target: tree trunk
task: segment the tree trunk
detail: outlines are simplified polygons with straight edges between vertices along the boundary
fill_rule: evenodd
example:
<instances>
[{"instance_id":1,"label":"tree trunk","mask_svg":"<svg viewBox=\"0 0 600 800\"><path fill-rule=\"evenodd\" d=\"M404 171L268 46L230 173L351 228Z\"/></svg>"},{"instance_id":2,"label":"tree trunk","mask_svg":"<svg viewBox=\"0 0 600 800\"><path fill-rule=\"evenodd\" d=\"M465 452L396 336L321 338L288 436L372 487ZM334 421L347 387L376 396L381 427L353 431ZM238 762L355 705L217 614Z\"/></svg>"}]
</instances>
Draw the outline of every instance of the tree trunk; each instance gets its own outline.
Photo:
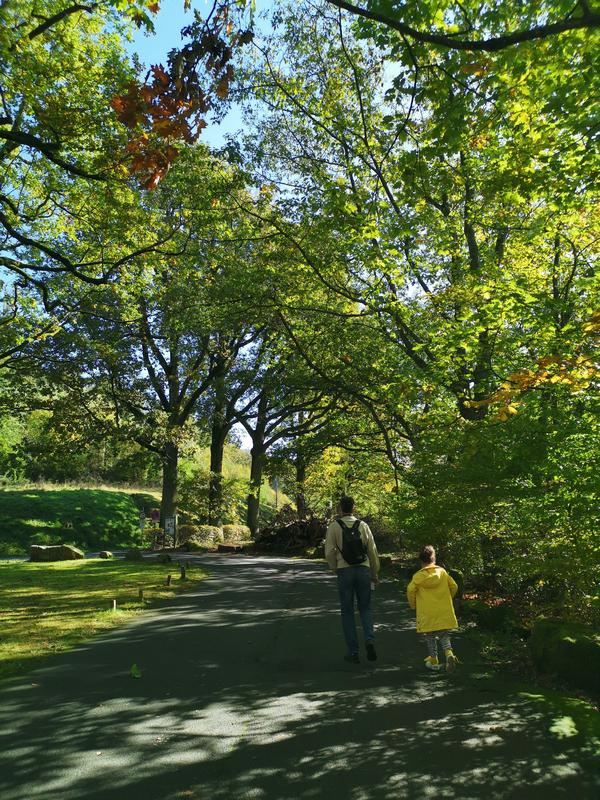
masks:
<instances>
[{"instance_id":1,"label":"tree trunk","mask_svg":"<svg viewBox=\"0 0 600 800\"><path fill-rule=\"evenodd\" d=\"M252 461L251 460L250 490L247 499L247 518L246 522L254 538L258 534L259 526L260 494L262 479L265 452L261 444L260 446L254 445L251 451Z\"/></svg>"},{"instance_id":2,"label":"tree trunk","mask_svg":"<svg viewBox=\"0 0 600 800\"><path fill-rule=\"evenodd\" d=\"M223 462L224 446L229 428L227 424L223 423L221 418L215 416L212 427L211 434L210 459L209 500L209 517L208 521L210 525L222 526L223 513Z\"/></svg>"},{"instance_id":3,"label":"tree trunk","mask_svg":"<svg viewBox=\"0 0 600 800\"><path fill-rule=\"evenodd\" d=\"M217 358L213 381L215 396L212 412L209 491L208 504L208 523L212 525L221 526L223 513L223 456L225 440L232 423L226 419L226 408L227 402L225 385L226 365L226 360L221 352ZM222 344L220 336L218 336L219 348Z\"/></svg>"},{"instance_id":4,"label":"tree trunk","mask_svg":"<svg viewBox=\"0 0 600 800\"><path fill-rule=\"evenodd\" d=\"M295 465L296 471L296 502L297 512L299 519L304 519L306 515L305 484L306 472L306 464L301 454L297 453Z\"/></svg>"},{"instance_id":5,"label":"tree trunk","mask_svg":"<svg viewBox=\"0 0 600 800\"><path fill-rule=\"evenodd\" d=\"M163 476L162 485L161 514L161 525L165 530L165 518L172 517L176 519L178 498L177 495L178 471L178 445L170 441L165 447L162 464L162 472ZM177 545L177 532L175 527L174 545Z\"/></svg>"},{"instance_id":6,"label":"tree trunk","mask_svg":"<svg viewBox=\"0 0 600 800\"><path fill-rule=\"evenodd\" d=\"M251 433L253 444L251 451L251 468L249 490L247 498L247 524L254 538L258 533L259 527L260 493L266 449L264 444L267 421L268 397L264 391L259 398L255 429Z\"/></svg>"}]
</instances>

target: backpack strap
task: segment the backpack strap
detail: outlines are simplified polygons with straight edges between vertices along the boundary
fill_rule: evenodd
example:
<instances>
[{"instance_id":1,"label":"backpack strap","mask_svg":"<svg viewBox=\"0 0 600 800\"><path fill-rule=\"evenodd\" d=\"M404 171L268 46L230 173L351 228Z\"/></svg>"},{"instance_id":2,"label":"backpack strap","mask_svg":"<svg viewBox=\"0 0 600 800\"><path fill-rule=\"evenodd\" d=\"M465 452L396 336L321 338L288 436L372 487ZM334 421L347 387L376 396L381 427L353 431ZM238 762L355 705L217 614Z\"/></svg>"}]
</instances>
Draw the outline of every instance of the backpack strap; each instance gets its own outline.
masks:
<instances>
[{"instance_id":1,"label":"backpack strap","mask_svg":"<svg viewBox=\"0 0 600 800\"><path fill-rule=\"evenodd\" d=\"M339 517L336 521L338 522L341 528L342 532L342 538L343 536L344 531L348 529L344 522ZM336 547L339 552L342 556L343 558L343 554L341 549L337 543L337 539L336 542Z\"/></svg>"},{"instance_id":2,"label":"backpack strap","mask_svg":"<svg viewBox=\"0 0 600 800\"><path fill-rule=\"evenodd\" d=\"M342 529L342 531L346 531L357 532L359 529L361 521L360 519L356 519L352 526L348 527L340 517L336 520Z\"/></svg>"}]
</instances>

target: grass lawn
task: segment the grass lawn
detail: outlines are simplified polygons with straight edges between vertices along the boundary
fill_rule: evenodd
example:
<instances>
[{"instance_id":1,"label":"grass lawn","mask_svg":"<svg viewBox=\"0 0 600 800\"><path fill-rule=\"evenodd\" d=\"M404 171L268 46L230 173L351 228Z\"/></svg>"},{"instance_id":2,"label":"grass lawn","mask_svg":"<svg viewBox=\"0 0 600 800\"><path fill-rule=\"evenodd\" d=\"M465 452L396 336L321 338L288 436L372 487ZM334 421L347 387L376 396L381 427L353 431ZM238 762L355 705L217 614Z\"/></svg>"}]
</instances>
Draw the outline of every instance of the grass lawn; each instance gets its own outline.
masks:
<instances>
[{"instance_id":1,"label":"grass lawn","mask_svg":"<svg viewBox=\"0 0 600 800\"><path fill-rule=\"evenodd\" d=\"M46 544L65 543L72 544L86 551L127 548L140 543L139 512L143 507L148 517L152 508L159 505L158 497L148 492L124 491L108 488L75 488L52 486L46 488L0 489L0 555L13 555L28 553L30 544Z\"/></svg>"},{"instance_id":2,"label":"grass lawn","mask_svg":"<svg viewBox=\"0 0 600 800\"><path fill-rule=\"evenodd\" d=\"M23 562L0 562L0 618L2 622L0 637L0 679L21 674L38 666L45 656L71 648L99 631L117 626L141 613L149 605L187 589L194 589L206 574L196 567L188 571L188 580L180 581L177 565L95 559L42 564ZM139 601L139 587L144 588L144 602ZM172 574L172 586L167 588L166 576ZM112 610L112 600L117 600L117 611Z\"/></svg>"}]
</instances>

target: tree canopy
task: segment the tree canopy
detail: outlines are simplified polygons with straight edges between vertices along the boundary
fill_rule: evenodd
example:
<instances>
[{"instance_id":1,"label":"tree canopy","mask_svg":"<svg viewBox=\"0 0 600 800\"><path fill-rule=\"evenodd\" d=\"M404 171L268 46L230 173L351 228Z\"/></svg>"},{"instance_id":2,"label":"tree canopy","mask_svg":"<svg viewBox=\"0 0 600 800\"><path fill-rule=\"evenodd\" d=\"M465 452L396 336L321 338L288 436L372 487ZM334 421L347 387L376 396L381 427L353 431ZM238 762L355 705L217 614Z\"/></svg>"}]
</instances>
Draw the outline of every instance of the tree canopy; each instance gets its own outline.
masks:
<instances>
[{"instance_id":1,"label":"tree canopy","mask_svg":"<svg viewBox=\"0 0 600 800\"><path fill-rule=\"evenodd\" d=\"M73 432L79 447L118 442L162 471L162 516L178 511L178 465L204 443L210 451L201 523L221 524L225 507L224 448L242 430L250 453L245 519L254 534L264 523L259 506L265 477L278 477L300 513L325 512L341 491L352 492L397 544L412 548L434 538L447 560L507 591L535 594L592 610L596 600L583 566L598 555L598 240L598 128L592 100L599 95L598 12L587 3L545 0L535 3L412 2L328 0L272 3L267 19L249 2L219 0L202 12L186 1L191 20L163 63L145 68L127 56L126 39L135 24L151 31L165 11L159 4L119 0L82 5L54 0L40 14L32 1L10 0L1 4L0 218L1 320L0 399L20 415L0 428L0 463L16 472L49 431ZM219 119L233 103L244 116L244 128L218 151L201 143L211 119Z\"/></svg>"}]
</instances>

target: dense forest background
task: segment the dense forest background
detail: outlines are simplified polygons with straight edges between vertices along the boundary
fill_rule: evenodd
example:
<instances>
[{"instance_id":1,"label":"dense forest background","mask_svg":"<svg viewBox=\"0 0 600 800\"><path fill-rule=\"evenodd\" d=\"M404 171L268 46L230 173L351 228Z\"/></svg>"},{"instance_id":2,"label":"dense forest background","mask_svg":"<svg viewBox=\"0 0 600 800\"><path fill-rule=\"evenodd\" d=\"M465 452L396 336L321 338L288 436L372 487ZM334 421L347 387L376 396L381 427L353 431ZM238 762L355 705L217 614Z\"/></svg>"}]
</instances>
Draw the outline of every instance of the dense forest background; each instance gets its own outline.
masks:
<instances>
[{"instance_id":1,"label":"dense forest background","mask_svg":"<svg viewBox=\"0 0 600 800\"><path fill-rule=\"evenodd\" d=\"M0 161L0 470L7 491L31 481L106 483L159 489L162 518L182 509L198 524L246 523L254 536L274 512L274 486L300 515L326 515L342 492L350 493L381 535L407 551L433 541L446 562L493 589L590 617L598 614L600 440L598 406L598 119L598 14L586 2L363 2L217 2L189 10L189 23L162 63L143 66L128 55L127 42L136 26L150 31L163 10L158 3L113 0L82 7L63 0L1 2ZM218 150L202 142L202 131L234 106L244 116L243 128Z\"/></svg>"}]
</instances>

